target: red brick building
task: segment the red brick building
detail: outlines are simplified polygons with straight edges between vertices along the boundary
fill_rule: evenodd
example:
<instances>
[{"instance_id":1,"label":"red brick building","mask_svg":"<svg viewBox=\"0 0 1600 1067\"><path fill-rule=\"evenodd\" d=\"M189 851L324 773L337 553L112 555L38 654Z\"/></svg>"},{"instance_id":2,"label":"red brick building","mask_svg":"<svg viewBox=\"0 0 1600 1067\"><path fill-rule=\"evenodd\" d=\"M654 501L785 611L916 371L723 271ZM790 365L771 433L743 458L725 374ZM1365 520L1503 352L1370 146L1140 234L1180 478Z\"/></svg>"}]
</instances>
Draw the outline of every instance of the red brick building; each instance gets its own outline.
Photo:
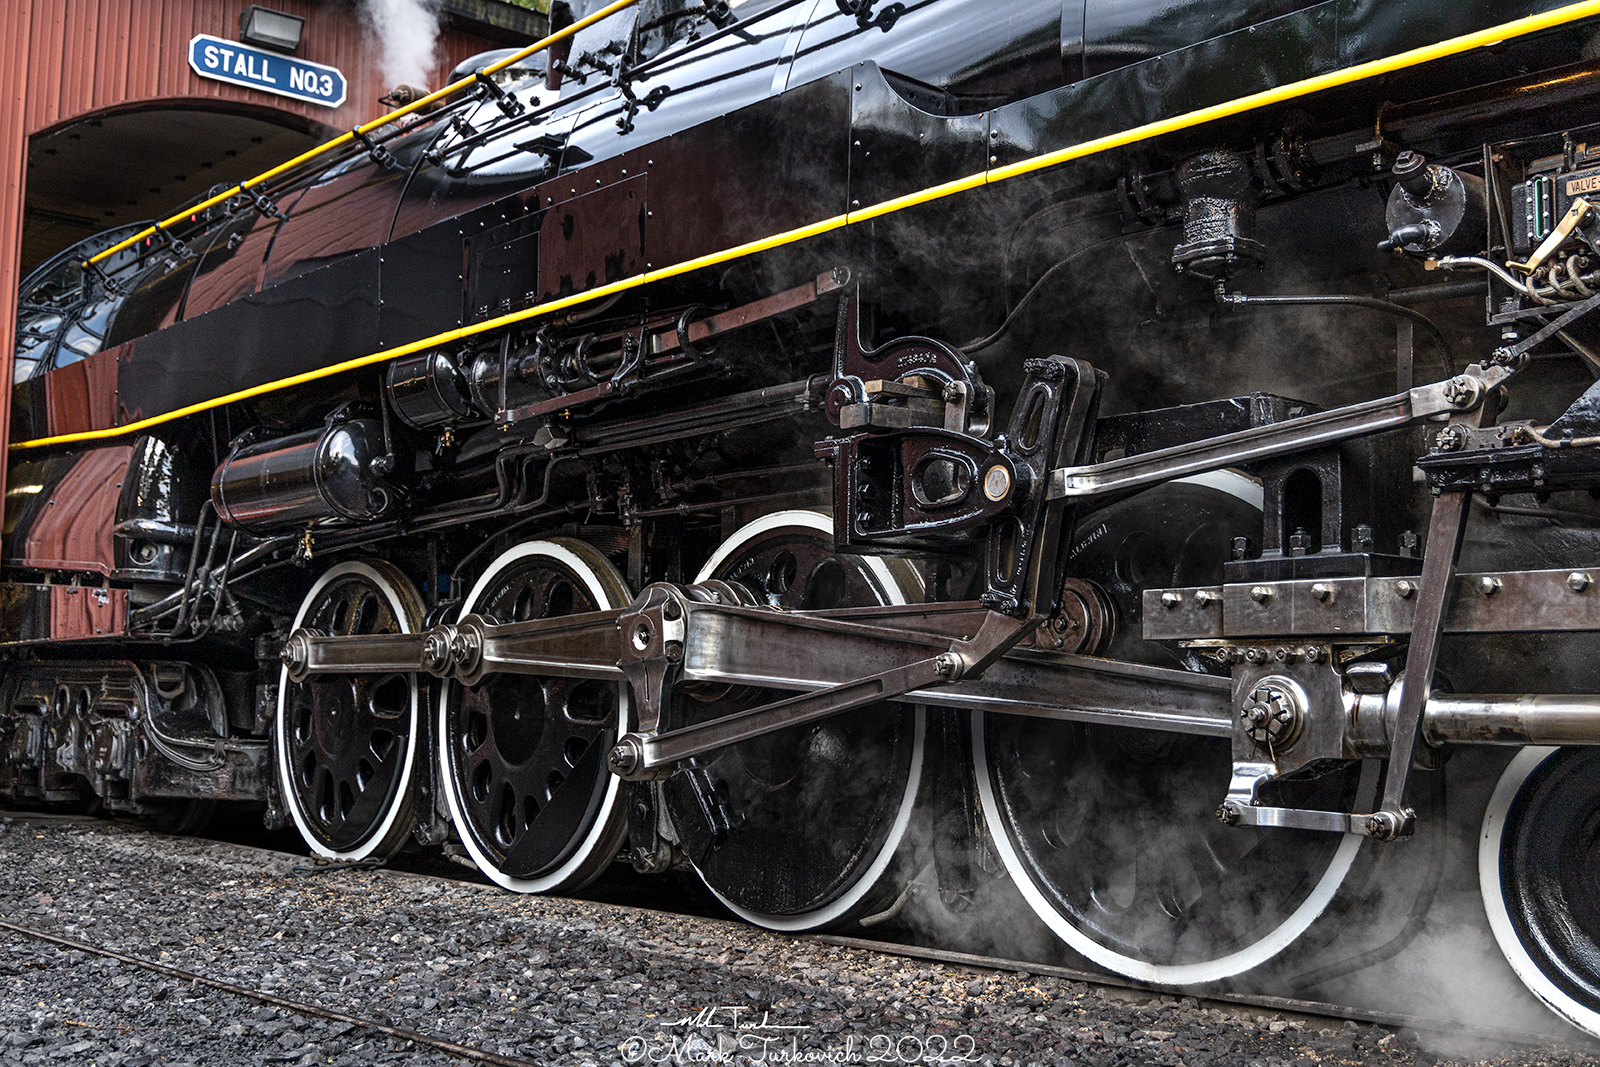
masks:
<instances>
[{"instance_id":1,"label":"red brick building","mask_svg":"<svg viewBox=\"0 0 1600 1067\"><path fill-rule=\"evenodd\" d=\"M214 185L248 177L387 110L378 100L389 90L379 47L360 0L273 0L261 6L238 0L3 0L0 4L0 36L6 55L0 62L0 380L10 381L18 285L30 268L95 232L164 216ZM345 100L338 108L298 100L201 76L189 64L189 43L199 33L235 42L241 35L241 14L254 5L304 20L292 58L339 69L349 86ZM490 49L529 43L543 33L543 16L496 0L450 0L443 5L427 88L437 88L464 59ZM0 391L0 428L8 425L9 388Z\"/></svg>"}]
</instances>

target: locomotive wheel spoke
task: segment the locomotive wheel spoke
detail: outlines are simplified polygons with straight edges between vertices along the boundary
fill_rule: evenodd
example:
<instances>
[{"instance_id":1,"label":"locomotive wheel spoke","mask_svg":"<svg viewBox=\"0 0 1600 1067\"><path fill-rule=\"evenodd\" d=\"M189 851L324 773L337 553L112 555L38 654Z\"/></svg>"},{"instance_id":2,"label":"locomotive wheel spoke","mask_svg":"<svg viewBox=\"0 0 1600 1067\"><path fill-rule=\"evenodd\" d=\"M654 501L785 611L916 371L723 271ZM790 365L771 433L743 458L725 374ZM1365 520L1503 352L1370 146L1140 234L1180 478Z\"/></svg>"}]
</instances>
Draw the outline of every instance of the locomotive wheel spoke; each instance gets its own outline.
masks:
<instances>
[{"instance_id":1,"label":"locomotive wheel spoke","mask_svg":"<svg viewBox=\"0 0 1600 1067\"><path fill-rule=\"evenodd\" d=\"M411 829L411 791L416 752L420 689L408 675L325 675L293 683L285 671L281 676L277 729L281 786L294 821L310 847L319 854L335 858L387 857L400 847ZM397 570L384 563L351 562L335 566L317 582L302 605L296 624L338 637L413 632L420 623L421 603L410 583Z\"/></svg>"},{"instance_id":2,"label":"locomotive wheel spoke","mask_svg":"<svg viewBox=\"0 0 1600 1067\"><path fill-rule=\"evenodd\" d=\"M1600 880L1596 876L1595 856L1600 850L1600 749L1531 747L1522 749L1505 770L1488 804L1480 834L1479 867L1480 887L1491 930L1509 964L1527 988L1564 1019L1591 1034L1600 1037Z\"/></svg>"},{"instance_id":3,"label":"locomotive wheel spoke","mask_svg":"<svg viewBox=\"0 0 1600 1067\"><path fill-rule=\"evenodd\" d=\"M663 791L666 808L682 845L703 881L723 902L747 920L775 929L811 929L843 921L898 890L893 863L911 819L921 772L926 713L920 708L881 704L710 752L668 780ZM722 580L746 591L755 603L795 611L872 604L898 604L922 599L913 573L880 559L840 555L833 548L831 519L817 512L797 511L771 514L734 533L700 572L696 581ZM664 715L665 726L685 725L778 697L774 693L707 686L675 696Z\"/></svg>"},{"instance_id":4,"label":"locomotive wheel spoke","mask_svg":"<svg viewBox=\"0 0 1600 1067\"><path fill-rule=\"evenodd\" d=\"M1040 918L1077 952L1106 968L1151 982L1179 985L1220 980L1258 966L1296 940L1331 905L1361 846L1357 837L1304 831L1231 828L1218 823L1214 813L1231 777L1231 745L1223 740L997 715L973 717L973 740L980 799L1004 865ZM1191 653L1142 641L1141 596L1146 585L1215 585L1232 539L1259 530L1258 494L1212 477L1205 484L1173 482L1083 517L1070 574L1103 588L1117 607L1118 623L1108 654L1125 660L1199 669L1204 665ZM1326 810L1362 810L1376 797L1376 766L1349 764L1307 781L1286 785L1275 802Z\"/></svg>"},{"instance_id":5,"label":"locomotive wheel spoke","mask_svg":"<svg viewBox=\"0 0 1600 1067\"><path fill-rule=\"evenodd\" d=\"M619 849L626 824L618 780L606 769L604 756L626 725L628 695L621 684L568 678L494 674L472 687L446 682L440 708L441 767L457 832L475 862L498 884L521 892L545 892L577 888L599 873ZM460 609L505 624L619 607L629 600L621 579L602 554L583 543L564 540L517 545L491 564Z\"/></svg>"}]
</instances>

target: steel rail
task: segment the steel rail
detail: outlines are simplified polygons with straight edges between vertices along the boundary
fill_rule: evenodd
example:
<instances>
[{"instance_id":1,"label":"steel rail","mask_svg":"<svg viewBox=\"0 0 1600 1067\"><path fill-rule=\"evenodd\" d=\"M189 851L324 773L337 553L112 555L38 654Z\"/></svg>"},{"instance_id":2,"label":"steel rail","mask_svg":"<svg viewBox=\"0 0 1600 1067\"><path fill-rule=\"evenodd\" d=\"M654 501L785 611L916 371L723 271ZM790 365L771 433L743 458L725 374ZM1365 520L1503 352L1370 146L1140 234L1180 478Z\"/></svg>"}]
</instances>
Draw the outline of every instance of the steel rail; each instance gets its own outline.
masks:
<instances>
[{"instance_id":1,"label":"steel rail","mask_svg":"<svg viewBox=\"0 0 1600 1067\"><path fill-rule=\"evenodd\" d=\"M180 980L260 1002L296 1014L320 1018L378 1032L397 1039L433 1048L462 1058L503 1067L542 1067L534 1061L506 1056L403 1028L233 984L168 965L37 930L0 919L0 928L18 935L72 950L111 959Z\"/></svg>"},{"instance_id":2,"label":"steel rail","mask_svg":"<svg viewBox=\"0 0 1600 1067\"><path fill-rule=\"evenodd\" d=\"M254 177L245 180L226 191L215 195L145 229L89 258L83 265L87 268L199 213L264 184L340 148L355 143L358 139L472 86L479 84L478 74L490 76L562 41L611 15L636 5L641 0L616 0L605 8L468 76L313 148Z\"/></svg>"},{"instance_id":3,"label":"steel rail","mask_svg":"<svg viewBox=\"0 0 1600 1067\"><path fill-rule=\"evenodd\" d=\"M975 189L1057 167L1065 163L1388 74L1600 15L1600 0L1583 1L1372 61L1364 62L1096 138L974 174L662 268L651 270L587 291L308 372L240 390L118 426L13 442L9 449L26 449L116 438L222 406L351 371L546 316L582 304L798 242ZM595 19L638 0L620 0L590 18Z\"/></svg>"},{"instance_id":4,"label":"steel rail","mask_svg":"<svg viewBox=\"0 0 1600 1067\"><path fill-rule=\"evenodd\" d=\"M1593 1048L1593 1042L1575 1032L1557 1033L1468 1024L1401 1013L1364 1009L1326 1002L1266 995L1206 991L1206 987L1176 987L1151 984L1120 976L1022 960L1008 959L899 943L827 934L802 934L795 939L842 948L1002 972L1018 972L1099 986L1167 996L1190 996L1201 1002L1358 1022L1392 1028L1487 1038L1504 1043L1535 1046L1556 1042L1569 1047Z\"/></svg>"}]
</instances>

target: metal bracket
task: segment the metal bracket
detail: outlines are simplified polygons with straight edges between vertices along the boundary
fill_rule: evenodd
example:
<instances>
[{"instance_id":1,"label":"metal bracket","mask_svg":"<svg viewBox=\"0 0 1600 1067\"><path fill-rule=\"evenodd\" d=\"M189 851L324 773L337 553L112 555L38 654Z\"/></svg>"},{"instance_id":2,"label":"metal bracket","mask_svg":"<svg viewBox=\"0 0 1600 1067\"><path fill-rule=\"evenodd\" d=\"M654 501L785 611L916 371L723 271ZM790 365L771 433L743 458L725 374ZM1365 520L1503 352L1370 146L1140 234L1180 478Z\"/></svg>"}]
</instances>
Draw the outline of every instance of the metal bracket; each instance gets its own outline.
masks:
<instances>
[{"instance_id":1,"label":"metal bracket","mask_svg":"<svg viewBox=\"0 0 1600 1067\"><path fill-rule=\"evenodd\" d=\"M365 148L374 162L381 167L388 169L394 168L398 165L395 157L384 145L375 141L358 126L350 131L353 138Z\"/></svg>"},{"instance_id":2,"label":"metal bracket","mask_svg":"<svg viewBox=\"0 0 1600 1067\"><path fill-rule=\"evenodd\" d=\"M505 116L512 119L522 116L525 112L525 106L511 94L507 92L493 80L491 76L485 74L483 69L473 71L473 76L483 90L492 98Z\"/></svg>"},{"instance_id":3,"label":"metal bracket","mask_svg":"<svg viewBox=\"0 0 1600 1067\"><path fill-rule=\"evenodd\" d=\"M1382 812L1369 815L1307 809L1258 806L1255 801L1258 787L1275 776L1275 766L1270 763L1235 763L1228 795L1217 810L1218 819L1227 826L1295 829L1354 834L1382 839L1411 834L1415 814L1408 809L1403 813L1403 831L1396 829L1392 832L1388 813Z\"/></svg>"},{"instance_id":4,"label":"metal bracket","mask_svg":"<svg viewBox=\"0 0 1600 1067\"><path fill-rule=\"evenodd\" d=\"M1524 356L1546 340L1567 328L1574 322L1600 307L1600 294L1596 294L1572 306L1558 318L1515 345L1497 349L1493 356L1493 363L1503 365L1519 362Z\"/></svg>"},{"instance_id":5,"label":"metal bracket","mask_svg":"<svg viewBox=\"0 0 1600 1067\"><path fill-rule=\"evenodd\" d=\"M261 217L284 219L288 216L270 199L256 189L241 186L241 193L250 199L252 205Z\"/></svg>"},{"instance_id":6,"label":"metal bracket","mask_svg":"<svg viewBox=\"0 0 1600 1067\"><path fill-rule=\"evenodd\" d=\"M185 242L178 238L158 223L154 227L156 234L161 237L168 248L172 253L182 258L188 258L193 254Z\"/></svg>"}]
</instances>

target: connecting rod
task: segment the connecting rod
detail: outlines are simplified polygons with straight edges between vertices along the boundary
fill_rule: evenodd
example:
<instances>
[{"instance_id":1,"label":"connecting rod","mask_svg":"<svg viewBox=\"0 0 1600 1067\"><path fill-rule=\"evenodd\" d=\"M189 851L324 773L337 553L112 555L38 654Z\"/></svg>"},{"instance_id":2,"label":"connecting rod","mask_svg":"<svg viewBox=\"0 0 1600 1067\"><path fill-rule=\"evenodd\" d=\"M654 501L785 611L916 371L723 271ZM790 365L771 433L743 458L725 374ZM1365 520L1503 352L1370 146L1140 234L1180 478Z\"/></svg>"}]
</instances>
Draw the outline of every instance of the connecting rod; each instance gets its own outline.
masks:
<instances>
[{"instance_id":1,"label":"connecting rod","mask_svg":"<svg viewBox=\"0 0 1600 1067\"><path fill-rule=\"evenodd\" d=\"M329 637L302 628L291 635L283 654L291 678L358 673L424 673L473 685L491 673L592 678L628 683L633 693L636 730L620 739L611 759L612 771L630 780L662 777L686 759L720 747L886 700L1223 738L1233 737L1237 715L1229 678L1013 646L1019 621L984 611L976 602L792 612L712 600L706 590L656 585L625 609L498 625L475 615L417 634ZM1421 738L1429 744L1600 744L1600 695L1430 695L1421 717ZM1346 758L1386 757L1398 722L1399 685L1378 696L1348 696L1343 705L1320 711L1348 721ZM738 685L798 695L700 723L673 728L668 704L673 691L692 691L698 685Z\"/></svg>"}]
</instances>

